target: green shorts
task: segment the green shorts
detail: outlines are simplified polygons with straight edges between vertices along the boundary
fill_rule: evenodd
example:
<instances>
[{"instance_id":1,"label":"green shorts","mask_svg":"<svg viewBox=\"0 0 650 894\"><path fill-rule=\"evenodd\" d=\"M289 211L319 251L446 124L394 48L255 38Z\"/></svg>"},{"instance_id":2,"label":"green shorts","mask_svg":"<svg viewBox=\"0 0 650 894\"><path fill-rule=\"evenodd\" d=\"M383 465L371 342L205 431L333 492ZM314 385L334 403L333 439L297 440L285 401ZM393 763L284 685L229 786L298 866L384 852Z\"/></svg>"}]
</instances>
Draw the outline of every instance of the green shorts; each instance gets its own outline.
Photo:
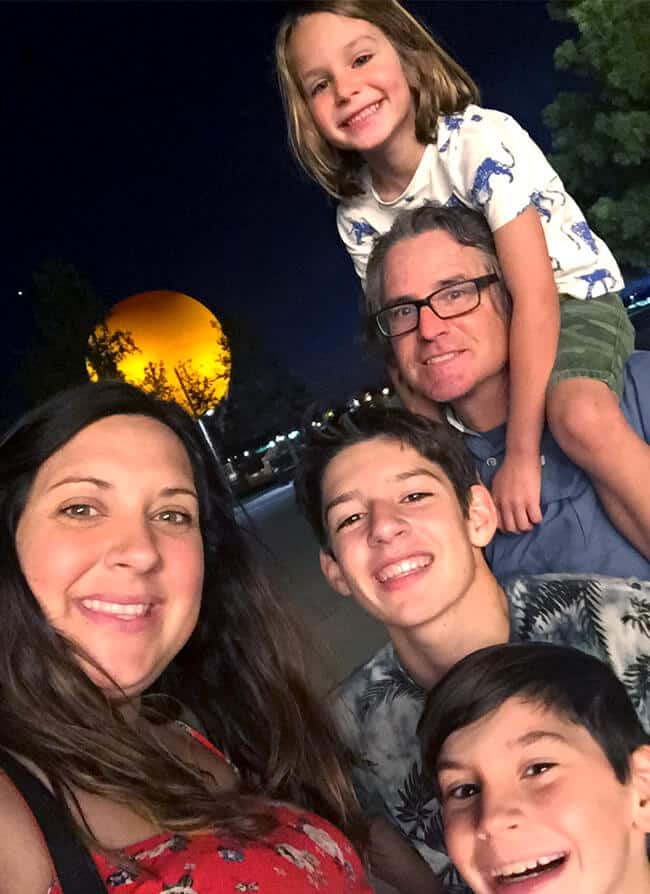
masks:
<instances>
[{"instance_id":1,"label":"green shorts","mask_svg":"<svg viewBox=\"0 0 650 894\"><path fill-rule=\"evenodd\" d=\"M583 300L560 294L561 310L561 326L556 360L549 381L549 388L567 378L584 377L603 381L620 398L622 394L624 365L634 349L635 333L624 306L617 293L611 293L597 298Z\"/></svg>"}]
</instances>

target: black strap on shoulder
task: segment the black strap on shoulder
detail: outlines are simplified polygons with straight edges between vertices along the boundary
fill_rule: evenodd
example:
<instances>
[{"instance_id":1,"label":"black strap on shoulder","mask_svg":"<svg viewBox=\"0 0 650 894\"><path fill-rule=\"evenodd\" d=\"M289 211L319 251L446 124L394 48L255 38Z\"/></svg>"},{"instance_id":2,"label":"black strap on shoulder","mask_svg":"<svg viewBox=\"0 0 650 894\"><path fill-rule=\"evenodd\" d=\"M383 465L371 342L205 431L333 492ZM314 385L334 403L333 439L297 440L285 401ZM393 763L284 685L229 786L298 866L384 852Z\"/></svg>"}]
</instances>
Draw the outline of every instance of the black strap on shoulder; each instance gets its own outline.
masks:
<instances>
[{"instance_id":1,"label":"black strap on shoulder","mask_svg":"<svg viewBox=\"0 0 650 894\"><path fill-rule=\"evenodd\" d=\"M58 801L40 780L8 752L0 748L0 770L4 772L20 792L30 809L42 832L49 850L63 894L106 894L107 889L103 884L92 858L81 842L68 816Z\"/></svg>"}]
</instances>

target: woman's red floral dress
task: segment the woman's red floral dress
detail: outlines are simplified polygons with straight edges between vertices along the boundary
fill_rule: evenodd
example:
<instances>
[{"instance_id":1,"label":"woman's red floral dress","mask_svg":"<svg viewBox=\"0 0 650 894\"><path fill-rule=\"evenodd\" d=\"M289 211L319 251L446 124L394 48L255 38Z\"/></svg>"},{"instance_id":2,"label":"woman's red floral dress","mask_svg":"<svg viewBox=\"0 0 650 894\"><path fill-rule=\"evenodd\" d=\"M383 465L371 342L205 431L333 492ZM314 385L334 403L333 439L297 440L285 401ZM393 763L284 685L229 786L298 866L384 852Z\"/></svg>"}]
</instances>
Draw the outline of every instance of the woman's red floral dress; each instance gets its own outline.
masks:
<instances>
[{"instance_id":1,"label":"woman's red floral dress","mask_svg":"<svg viewBox=\"0 0 650 894\"><path fill-rule=\"evenodd\" d=\"M216 831L185 836L178 834L163 833L122 849L143 871L136 874L126 868L110 864L101 854L92 854L94 861L108 891L117 894L266 894L296 894L302 892L329 894L372 894L361 861L347 838L327 821L283 804L269 804L277 819L277 826L267 835L253 841L233 840ZM192 735L212 750L218 750L192 729ZM49 894L62 894L57 881L50 886Z\"/></svg>"}]
</instances>

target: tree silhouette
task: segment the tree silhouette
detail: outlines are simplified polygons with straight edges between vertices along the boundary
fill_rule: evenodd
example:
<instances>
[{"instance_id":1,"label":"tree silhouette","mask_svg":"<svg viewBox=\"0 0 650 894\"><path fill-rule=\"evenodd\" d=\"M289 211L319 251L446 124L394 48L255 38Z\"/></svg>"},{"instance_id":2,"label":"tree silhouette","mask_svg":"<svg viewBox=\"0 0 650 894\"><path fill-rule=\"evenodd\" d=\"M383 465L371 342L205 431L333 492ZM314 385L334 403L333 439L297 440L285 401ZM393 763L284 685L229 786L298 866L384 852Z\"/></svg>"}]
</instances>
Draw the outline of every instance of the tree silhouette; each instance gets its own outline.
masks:
<instances>
[{"instance_id":1,"label":"tree silhouette","mask_svg":"<svg viewBox=\"0 0 650 894\"><path fill-rule=\"evenodd\" d=\"M232 361L232 373L229 394L224 417L222 439L227 450L236 449L242 444L263 441L278 433L287 431L298 426L307 407L313 400L313 395L300 379L291 372L287 365L269 350L267 342L255 324L241 315L233 316L220 313L220 318L230 346Z\"/></svg>"},{"instance_id":2,"label":"tree silhouette","mask_svg":"<svg viewBox=\"0 0 650 894\"><path fill-rule=\"evenodd\" d=\"M176 396L174 388L168 379L164 361L150 361L145 365L144 376L142 382L142 388L146 391L153 393L162 400L176 400Z\"/></svg>"},{"instance_id":3,"label":"tree silhouette","mask_svg":"<svg viewBox=\"0 0 650 894\"><path fill-rule=\"evenodd\" d=\"M223 372L208 376L196 372L192 367L192 360L188 359L177 364L175 370L187 400L193 412L197 417L202 415L206 412L215 408L224 397L223 379L227 381L230 372L224 368Z\"/></svg>"},{"instance_id":4,"label":"tree silhouette","mask_svg":"<svg viewBox=\"0 0 650 894\"><path fill-rule=\"evenodd\" d=\"M545 111L545 120L554 133L552 162L598 232L608 242L619 262L631 270L644 269L650 262L650 250L647 234L650 229L650 181L647 174L650 163L650 19L648 3L616 0L555 0L548 5L551 17L575 23L577 27L577 38L562 43L555 52L555 64L558 69L571 69L584 79L582 90L561 93Z\"/></svg>"},{"instance_id":5,"label":"tree silhouette","mask_svg":"<svg viewBox=\"0 0 650 894\"><path fill-rule=\"evenodd\" d=\"M59 390L87 380L85 365L88 335L103 316L103 306L90 283L73 265L59 260L49 260L38 266L33 273L28 298L33 320L33 336L27 350L22 353L17 363L16 372L8 384L9 389L18 391L28 403L40 401Z\"/></svg>"},{"instance_id":6,"label":"tree silhouette","mask_svg":"<svg viewBox=\"0 0 650 894\"><path fill-rule=\"evenodd\" d=\"M132 333L127 330L110 330L106 323L102 322L94 329L89 338L86 359L98 379L111 378L125 380L125 376L119 368L119 363L127 356L141 352L134 340Z\"/></svg>"}]
</instances>

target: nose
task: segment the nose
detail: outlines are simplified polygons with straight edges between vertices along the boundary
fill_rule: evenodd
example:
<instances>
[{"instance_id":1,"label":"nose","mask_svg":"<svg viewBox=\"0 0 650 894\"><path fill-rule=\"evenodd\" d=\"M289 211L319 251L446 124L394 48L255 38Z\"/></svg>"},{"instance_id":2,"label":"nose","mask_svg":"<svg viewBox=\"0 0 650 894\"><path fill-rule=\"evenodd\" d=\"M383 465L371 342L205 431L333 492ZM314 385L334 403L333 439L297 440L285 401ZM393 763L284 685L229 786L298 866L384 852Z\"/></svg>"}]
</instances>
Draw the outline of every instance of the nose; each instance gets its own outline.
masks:
<instances>
[{"instance_id":1,"label":"nose","mask_svg":"<svg viewBox=\"0 0 650 894\"><path fill-rule=\"evenodd\" d=\"M442 319L435 314L431 308L427 306L423 306L420 311L418 330L419 335L426 340L432 340L449 331L449 321Z\"/></svg>"},{"instance_id":2,"label":"nose","mask_svg":"<svg viewBox=\"0 0 650 894\"><path fill-rule=\"evenodd\" d=\"M143 518L116 519L113 531L109 534L110 540L105 555L105 561L109 567L130 569L138 573L145 573L151 571L159 564L160 554L155 535L147 519Z\"/></svg>"},{"instance_id":3,"label":"nose","mask_svg":"<svg viewBox=\"0 0 650 894\"><path fill-rule=\"evenodd\" d=\"M400 513L397 506L378 501L370 508L369 525L369 532L368 536L370 544L377 544L389 542L395 537L400 536L405 533L408 527L407 521Z\"/></svg>"},{"instance_id":4,"label":"nose","mask_svg":"<svg viewBox=\"0 0 650 894\"><path fill-rule=\"evenodd\" d=\"M502 791L489 791L484 787L481 793L480 811L477 822L477 837L483 841L495 838L516 830L521 822L521 812L516 797L512 794Z\"/></svg>"},{"instance_id":5,"label":"nose","mask_svg":"<svg viewBox=\"0 0 650 894\"><path fill-rule=\"evenodd\" d=\"M348 102L355 94L359 92L357 81L353 72L348 71L340 74L335 77L333 84L335 97L338 104L342 104Z\"/></svg>"}]
</instances>

